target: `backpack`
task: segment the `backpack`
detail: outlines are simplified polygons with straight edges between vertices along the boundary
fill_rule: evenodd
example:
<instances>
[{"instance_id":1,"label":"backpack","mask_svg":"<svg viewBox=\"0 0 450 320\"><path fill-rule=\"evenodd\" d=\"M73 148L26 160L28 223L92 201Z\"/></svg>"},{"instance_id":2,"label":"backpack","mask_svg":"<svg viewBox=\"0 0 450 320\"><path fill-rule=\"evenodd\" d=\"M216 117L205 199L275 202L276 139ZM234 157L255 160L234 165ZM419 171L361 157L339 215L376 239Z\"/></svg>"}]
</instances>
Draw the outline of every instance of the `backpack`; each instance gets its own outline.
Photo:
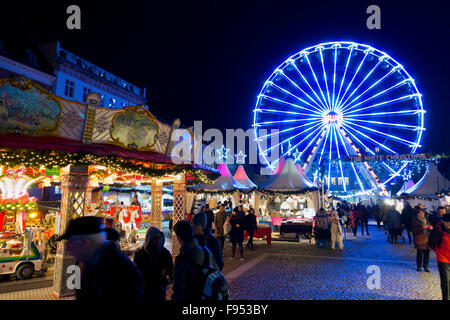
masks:
<instances>
[{"instance_id":1,"label":"backpack","mask_svg":"<svg viewBox=\"0 0 450 320\"><path fill-rule=\"evenodd\" d=\"M198 275L196 281L196 290L201 300L211 301L224 300L229 300L229 289L228 284L225 278L222 273L209 264L209 258L210 254L208 249L203 247L199 247L203 249L205 259L202 267L189 257L185 256L186 260L188 261L198 269Z\"/></svg>"}]
</instances>

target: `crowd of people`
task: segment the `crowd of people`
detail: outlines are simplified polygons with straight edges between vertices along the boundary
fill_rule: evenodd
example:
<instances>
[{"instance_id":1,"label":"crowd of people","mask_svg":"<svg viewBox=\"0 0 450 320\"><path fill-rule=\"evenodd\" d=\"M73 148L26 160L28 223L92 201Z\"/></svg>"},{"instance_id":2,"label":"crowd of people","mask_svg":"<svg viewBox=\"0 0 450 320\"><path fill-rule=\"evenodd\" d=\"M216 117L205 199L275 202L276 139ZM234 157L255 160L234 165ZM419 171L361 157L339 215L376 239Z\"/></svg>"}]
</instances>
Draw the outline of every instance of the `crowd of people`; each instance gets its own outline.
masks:
<instances>
[{"instance_id":1,"label":"crowd of people","mask_svg":"<svg viewBox=\"0 0 450 320\"><path fill-rule=\"evenodd\" d=\"M97 299L118 300L127 299L153 301L161 301L166 299L168 285L172 287L171 299L175 300L228 299L228 287L225 279L221 273L224 267L224 257L223 250L227 237L231 243L231 254L228 259L235 259L237 249L240 259L244 261L244 234L248 232L248 241L245 246L249 250L254 250L253 235L257 228L257 219L253 208L246 210L240 205L232 209L229 202L218 204L218 209L215 214L206 204L197 213L188 215L187 220L179 221L172 227L180 248L175 260L169 250L164 247L165 241L164 233L154 226L148 229L143 246L134 253L133 261L120 250L118 232L114 229L106 228L98 217L83 217L70 221L65 233L58 240L67 240L67 252L76 259L81 271L81 285L77 292L77 300L93 300ZM436 213L431 214L420 204L414 208L407 204L400 214L394 206L354 204L342 202L334 208L318 210L313 222L313 234L318 247L323 248L327 247L327 242L331 240L331 248L335 251L337 245L340 251L344 249L343 241L345 230L351 228L355 239L359 225L361 229L361 236L370 237L369 228L369 219L373 218L377 223L377 231L385 233L389 242L395 245L400 237L406 244L406 238L402 235L406 229L409 244L416 249L417 271L429 272L430 249L435 251L437 259L443 299L449 300L450 262L450 216L443 207L439 207Z\"/></svg>"},{"instance_id":2,"label":"crowd of people","mask_svg":"<svg viewBox=\"0 0 450 320\"><path fill-rule=\"evenodd\" d=\"M254 209L250 208L247 213L242 204L231 210L231 202L219 203L216 214L206 205L202 206L198 213L189 214L186 220L179 221L172 227L180 246L180 250L174 260L169 250L164 247L165 241L164 233L156 227L148 228L143 246L134 253L133 261L120 250L118 231L112 228L106 228L98 217L90 216L71 220L64 234L58 240L67 240L67 250L75 259L81 271L81 286L75 291L78 300L111 300L164 301L167 295L167 289L171 284L173 293L170 299L177 300L227 299L228 291L227 283L221 272L224 267L224 258L223 251L226 238L229 237L232 249L230 259L234 258L238 247L240 259L244 261L244 234L246 230L249 236L246 248L254 251L253 235L258 226Z\"/></svg>"},{"instance_id":3,"label":"crowd of people","mask_svg":"<svg viewBox=\"0 0 450 320\"><path fill-rule=\"evenodd\" d=\"M391 244L397 244L400 237L406 244L406 238L402 235L406 231L409 245L414 245L416 253L417 272L430 272L429 267L430 250L435 250L441 282L442 295L444 300L448 300L450 296L449 286L450 280L450 215L444 207L439 207L435 213L430 214L421 203L414 207L407 203L401 213L393 206L377 205L351 204L345 201L337 204L336 209L332 208L326 210L322 208L317 212L313 222L314 236L319 248L327 248L327 241L331 241L331 248L335 249L336 242L341 250L343 250L343 228L351 228L355 240L357 236L358 225L361 227L361 236L364 236L364 229L367 236L370 236L368 224L370 217L376 221L378 230L383 230Z\"/></svg>"}]
</instances>

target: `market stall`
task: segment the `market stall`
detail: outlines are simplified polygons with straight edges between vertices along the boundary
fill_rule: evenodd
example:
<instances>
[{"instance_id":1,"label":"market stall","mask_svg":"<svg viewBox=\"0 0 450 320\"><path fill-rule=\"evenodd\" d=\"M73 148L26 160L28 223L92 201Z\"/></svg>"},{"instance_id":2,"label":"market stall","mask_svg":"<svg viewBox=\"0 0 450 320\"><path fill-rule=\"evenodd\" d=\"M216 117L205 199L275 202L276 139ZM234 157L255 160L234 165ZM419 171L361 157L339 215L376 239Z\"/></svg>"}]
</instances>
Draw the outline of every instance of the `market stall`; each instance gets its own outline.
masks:
<instances>
[{"instance_id":1,"label":"market stall","mask_svg":"<svg viewBox=\"0 0 450 320\"><path fill-rule=\"evenodd\" d=\"M291 158L284 161L284 165L279 172L268 179L261 185L260 192L269 198L267 209L273 229L279 232L280 236L293 237L298 237L300 233L308 236L311 232L312 220L318 209L318 190L309 180L302 176Z\"/></svg>"}]
</instances>

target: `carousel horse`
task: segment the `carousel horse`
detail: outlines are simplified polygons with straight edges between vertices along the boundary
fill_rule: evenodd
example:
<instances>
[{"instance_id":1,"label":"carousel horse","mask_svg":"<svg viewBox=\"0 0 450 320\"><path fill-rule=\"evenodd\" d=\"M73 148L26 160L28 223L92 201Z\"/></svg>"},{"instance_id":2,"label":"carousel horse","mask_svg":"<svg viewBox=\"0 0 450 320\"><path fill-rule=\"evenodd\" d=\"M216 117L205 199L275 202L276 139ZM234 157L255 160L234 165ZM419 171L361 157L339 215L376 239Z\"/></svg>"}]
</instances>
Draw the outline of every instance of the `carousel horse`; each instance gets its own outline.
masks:
<instances>
[{"instance_id":1,"label":"carousel horse","mask_svg":"<svg viewBox=\"0 0 450 320\"><path fill-rule=\"evenodd\" d=\"M138 210L134 210L131 214L130 218L128 222L125 222L124 218L127 218L129 214L127 209L125 208L120 212L119 217L119 221L121 224L122 230L126 231L125 232L125 240L127 244L131 244L131 241L132 231L137 229L135 219L139 218L139 212Z\"/></svg>"}]
</instances>

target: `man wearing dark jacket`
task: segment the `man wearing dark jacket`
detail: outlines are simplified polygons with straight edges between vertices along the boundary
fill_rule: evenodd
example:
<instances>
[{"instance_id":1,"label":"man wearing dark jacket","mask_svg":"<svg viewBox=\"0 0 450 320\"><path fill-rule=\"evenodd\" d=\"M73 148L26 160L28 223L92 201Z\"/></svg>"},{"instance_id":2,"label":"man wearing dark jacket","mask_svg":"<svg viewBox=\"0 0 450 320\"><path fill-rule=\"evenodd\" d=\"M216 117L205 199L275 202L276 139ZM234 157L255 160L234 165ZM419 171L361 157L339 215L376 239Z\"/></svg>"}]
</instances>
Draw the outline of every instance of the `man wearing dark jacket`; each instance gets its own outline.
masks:
<instances>
[{"instance_id":1,"label":"man wearing dark jacket","mask_svg":"<svg viewBox=\"0 0 450 320\"><path fill-rule=\"evenodd\" d=\"M212 235L211 229L207 227L207 218L205 212L200 212L194 216L192 220L194 235L194 239L196 239L199 245L203 247L207 247L213 255L215 263L219 271L222 271L224 264L223 255L221 246L220 242L217 238Z\"/></svg>"},{"instance_id":2,"label":"man wearing dark jacket","mask_svg":"<svg viewBox=\"0 0 450 320\"><path fill-rule=\"evenodd\" d=\"M257 220L255 214L255 210L252 208L250 208L249 212L244 218L244 227L246 231L247 231L249 235L249 239L246 245L247 248L250 248L250 250L254 250L253 241L254 233L257 229Z\"/></svg>"},{"instance_id":3,"label":"man wearing dark jacket","mask_svg":"<svg viewBox=\"0 0 450 320\"><path fill-rule=\"evenodd\" d=\"M411 205L407 203L405 207L402 211L402 222L405 227L409 241L409 244L412 244L412 223L414 219L415 221L416 216L415 212Z\"/></svg>"},{"instance_id":4,"label":"man wearing dark jacket","mask_svg":"<svg viewBox=\"0 0 450 320\"><path fill-rule=\"evenodd\" d=\"M172 300L200 300L200 292L201 288L198 287L198 283L199 271L203 265L206 257L205 258L204 250L198 244L197 240L194 238L192 226L188 221L182 220L175 224L174 229L177 239L181 245L180 254L175 258L173 289ZM205 248L209 253L209 264L214 265L213 257L209 249Z\"/></svg>"},{"instance_id":5,"label":"man wearing dark jacket","mask_svg":"<svg viewBox=\"0 0 450 320\"><path fill-rule=\"evenodd\" d=\"M125 254L120 251L114 243L108 241L104 226L98 217L89 216L75 219L70 221L66 231L58 240L67 240L67 249L69 254L73 256L81 268L81 288L76 290L77 300L88 301L106 301L110 302L115 301L141 301L144 299L143 280L141 273Z\"/></svg>"},{"instance_id":6,"label":"man wearing dark jacket","mask_svg":"<svg viewBox=\"0 0 450 320\"><path fill-rule=\"evenodd\" d=\"M437 213L431 214L429 216L429 220L431 225L434 226L439 222L441 221L444 214L446 214L446 210L444 207L440 206L439 206L437 210Z\"/></svg>"}]
</instances>

